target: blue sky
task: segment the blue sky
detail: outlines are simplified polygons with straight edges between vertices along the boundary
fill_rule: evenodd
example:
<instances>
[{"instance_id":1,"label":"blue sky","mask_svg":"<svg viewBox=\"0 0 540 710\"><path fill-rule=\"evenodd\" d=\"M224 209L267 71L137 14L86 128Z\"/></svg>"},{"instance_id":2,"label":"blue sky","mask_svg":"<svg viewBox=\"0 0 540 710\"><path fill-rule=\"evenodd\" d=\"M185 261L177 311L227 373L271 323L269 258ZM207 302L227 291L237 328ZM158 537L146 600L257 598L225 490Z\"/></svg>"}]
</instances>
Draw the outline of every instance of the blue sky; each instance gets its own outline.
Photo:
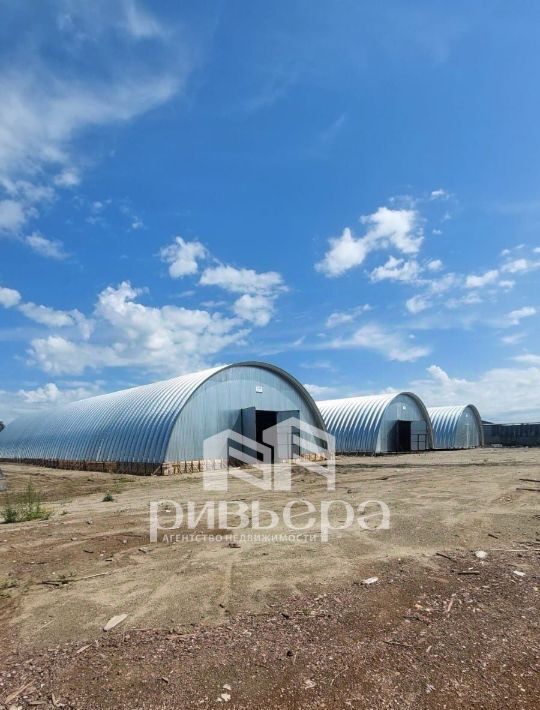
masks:
<instances>
[{"instance_id":1,"label":"blue sky","mask_svg":"<svg viewBox=\"0 0 540 710\"><path fill-rule=\"evenodd\" d=\"M319 399L411 388L432 405L473 401L487 417L501 420L540 419L540 351L539 324L540 224L539 40L540 10L534 3L470 2L204 2L12 2L0 0L0 343L0 419L7 421L20 413L225 362L252 359L269 360L293 372Z\"/></svg>"}]
</instances>

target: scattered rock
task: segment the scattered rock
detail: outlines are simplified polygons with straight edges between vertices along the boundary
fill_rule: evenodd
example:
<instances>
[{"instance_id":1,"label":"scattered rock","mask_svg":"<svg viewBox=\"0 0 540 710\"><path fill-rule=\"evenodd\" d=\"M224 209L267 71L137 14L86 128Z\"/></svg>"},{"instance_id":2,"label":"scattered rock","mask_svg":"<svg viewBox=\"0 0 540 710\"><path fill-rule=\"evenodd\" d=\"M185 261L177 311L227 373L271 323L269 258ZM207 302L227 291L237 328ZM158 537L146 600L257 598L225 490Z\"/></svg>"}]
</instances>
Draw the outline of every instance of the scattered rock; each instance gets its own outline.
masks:
<instances>
[{"instance_id":1,"label":"scattered rock","mask_svg":"<svg viewBox=\"0 0 540 710\"><path fill-rule=\"evenodd\" d=\"M365 585L371 585L379 581L379 578L377 577L368 577L370 578L364 579L362 583Z\"/></svg>"},{"instance_id":2,"label":"scattered rock","mask_svg":"<svg viewBox=\"0 0 540 710\"><path fill-rule=\"evenodd\" d=\"M515 575L519 577L524 577L527 575L523 572L518 570L514 570L513 573Z\"/></svg>"},{"instance_id":3,"label":"scattered rock","mask_svg":"<svg viewBox=\"0 0 540 710\"><path fill-rule=\"evenodd\" d=\"M122 615L117 615L111 618L102 629L106 632L111 630L121 623L127 618L128 614L120 614Z\"/></svg>"},{"instance_id":4,"label":"scattered rock","mask_svg":"<svg viewBox=\"0 0 540 710\"><path fill-rule=\"evenodd\" d=\"M488 555L487 552L486 552L482 550L475 551L475 556L479 559L486 559Z\"/></svg>"},{"instance_id":5,"label":"scattered rock","mask_svg":"<svg viewBox=\"0 0 540 710\"><path fill-rule=\"evenodd\" d=\"M304 681L304 685L306 689L311 689L315 687L316 685L316 684L313 680L309 679L305 679Z\"/></svg>"},{"instance_id":6,"label":"scattered rock","mask_svg":"<svg viewBox=\"0 0 540 710\"><path fill-rule=\"evenodd\" d=\"M234 548L236 549L241 547L241 545L237 542L229 542L228 544L229 548Z\"/></svg>"}]
</instances>

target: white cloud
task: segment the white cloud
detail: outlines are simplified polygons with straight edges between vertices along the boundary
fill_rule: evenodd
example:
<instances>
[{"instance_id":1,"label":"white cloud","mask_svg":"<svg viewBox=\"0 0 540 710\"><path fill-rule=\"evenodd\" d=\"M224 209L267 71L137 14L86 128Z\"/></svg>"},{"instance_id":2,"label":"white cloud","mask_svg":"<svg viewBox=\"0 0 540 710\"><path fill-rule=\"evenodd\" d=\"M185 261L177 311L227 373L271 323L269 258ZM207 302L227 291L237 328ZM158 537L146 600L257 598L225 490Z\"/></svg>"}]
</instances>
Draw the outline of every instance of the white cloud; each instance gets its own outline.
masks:
<instances>
[{"instance_id":1,"label":"white cloud","mask_svg":"<svg viewBox=\"0 0 540 710\"><path fill-rule=\"evenodd\" d=\"M157 19L146 12L133 0L124 0L125 14L125 28L135 39L146 39L154 37L160 37L166 34L165 28L157 21Z\"/></svg>"},{"instance_id":2,"label":"white cloud","mask_svg":"<svg viewBox=\"0 0 540 710\"><path fill-rule=\"evenodd\" d=\"M519 325L520 321L525 318L535 315L537 311L534 307L527 306L511 311L507 316L511 325Z\"/></svg>"},{"instance_id":3,"label":"white cloud","mask_svg":"<svg viewBox=\"0 0 540 710\"><path fill-rule=\"evenodd\" d=\"M21 389L18 393L25 401L33 404L45 402L50 403L57 403L61 397L61 391L55 383L48 383L33 390L27 390Z\"/></svg>"},{"instance_id":4,"label":"white cloud","mask_svg":"<svg viewBox=\"0 0 540 710\"><path fill-rule=\"evenodd\" d=\"M337 338L324 346L338 349L361 348L371 350L381 353L386 359L403 362L416 360L429 354L430 349L423 346L411 345L399 330L389 330L378 324L369 324L360 328L347 338Z\"/></svg>"},{"instance_id":5,"label":"white cloud","mask_svg":"<svg viewBox=\"0 0 540 710\"><path fill-rule=\"evenodd\" d=\"M318 262L315 267L317 271L319 271L330 277L340 276L348 270L362 264L366 257L369 251L366 243L364 239L356 239L349 228L345 228L341 236L329 240L330 248L325 255L322 261Z\"/></svg>"},{"instance_id":6,"label":"white cloud","mask_svg":"<svg viewBox=\"0 0 540 710\"><path fill-rule=\"evenodd\" d=\"M512 333L514 334L503 336L500 341L507 345L514 345L522 341L526 337L526 333Z\"/></svg>"},{"instance_id":7,"label":"white cloud","mask_svg":"<svg viewBox=\"0 0 540 710\"><path fill-rule=\"evenodd\" d=\"M433 259L435 260L430 260L426 265L426 267L429 271L434 272L440 271L443 267L443 262L439 259Z\"/></svg>"},{"instance_id":8,"label":"white cloud","mask_svg":"<svg viewBox=\"0 0 540 710\"><path fill-rule=\"evenodd\" d=\"M420 275L421 270L417 261L413 259L408 261L390 256L385 264L377 267L370 272L370 279L374 282L385 280L399 281L409 283L413 283L417 281Z\"/></svg>"},{"instance_id":9,"label":"white cloud","mask_svg":"<svg viewBox=\"0 0 540 710\"><path fill-rule=\"evenodd\" d=\"M64 327L73 326L78 324L85 320L83 314L76 310L70 311L56 310L50 307L35 304L31 302L20 304L19 310L28 318L38 323L51 327Z\"/></svg>"},{"instance_id":10,"label":"white cloud","mask_svg":"<svg viewBox=\"0 0 540 710\"><path fill-rule=\"evenodd\" d=\"M360 218L361 223L369 225L369 229L364 238L372 247L387 247L392 245L405 254L416 254L419 250L423 240L423 233L419 226L419 215L415 210L403 209L390 209L386 207L381 207L374 213Z\"/></svg>"},{"instance_id":11,"label":"white cloud","mask_svg":"<svg viewBox=\"0 0 540 710\"><path fill-rule=\"evenodd\" d=\"M514 360L521 363L533 365L540 367L540 355L532 354L527 354L521 355L514 357Z\"/></svg>"},{"instance_id":12,"label":"white cloud","mask_svg":"<svg viewBox=\"0 0 540 710\"><path fill-rule=\"evenodd\" d=\"M29 352L31 361L46 372L60 374L78 374L89 368L95 369L130 366L171 374L193 371L207 366L207 358L223 350L226 346L241 342L247 332L238 318L226 318L218 313L212 314L207 311L166 305L159 308L147 306L137 300L143 291L132 287L129 282L123 282L117 287L108 287L99 294L93 318L94 331L89 338L74 337L70 339L56 334L32 340Z\"/></svg>"},{"instance_id":13,"label":"white cloud","mask_svg":"<svg viewBox=\"0 0 540 710\"><path fill-rule=\"evenodd\" d=\"M17 232L24 224L27 218L23 205L19 202L12 199L0 200L0 231L9 232Z\"/></svg>"},{"instance_id":14,"label":"white cloud","mask_svg":"<svg viewBox=\"0 0 540 710\"><path fill-rule=\"evenodd\" d=\"M435 365L426 369L430 378L412 381L408 387L421 396L428 406L437 406L472 403L478 407L482 416L487 419L510 420L528 419L536 420L540 419L540 406L538 395L540 388L540 367L518 368L507 367L487 370L474 380L452 377L443 369ZM540 357L534 364L540 365Z\"/></svg>"},{"instance_id":15,"label":"white cloud","mask_svg":"<svg viewBox=\"0 0 540 710\"><path fill-rule=\"evenodd\" d=\"M356 321L359 316L371 310L371 306L369 304L365 304L346 311L341 311L333 312L326 320L325 324L327 328L333 328L352 323Z\"/></svg>"},{"instance_id":16,"label":"white cloud","mask_svg":"<svg viewBox=\"0 0 540 710\"><path fill-rule=\"evenodd\" d=\"M506 263L501 267L501 271L511 273L517 273L524 272L530 269L531 265L526 258L519 258Z\"/></svg>"},{"instance_id":17,"label":"white cloud","mask_svg":"<svg viewBox=\"0 0 540 710\"><path fill-rule=\"evenodd\" d=\"M328 386L324 386L313 384L304 384L304 386L314 399L317 399L330 396L334 392L334 388Z\"/></svg>"},{"instance_id":18,"label":"white cloud","mask_svg":"<svg viewBox=\"0 0 540 710\"><path fill-rule=\"evenodd\" d=\"M79 172L74 168L66 168L58 174L54 176L53 181L54 184L59 187L68 188L74 187L80 184L81 178Z\"/></svg>"},{"instance_id":19,"label":"white cloud","mask_svg":"<svg viewBox=\"0 0 540 710\"><path fill-rule=\"evenodd\" d=\"M233 309L236 314L242 319L258 326L266 326L270 321L274 312L274 301L272 297L258 294L253 295L249 294L244 294L235 301Z\"/></svg>"},{"instance_id":20,"label":"white cloud","mask_svg":"<svg viewBox=\"0 0 540 710\"><path fill-rule=\"evenodd\" d=\"M15 417L30 413L58 405L103 393L98 383L75 382L62 383L60 386L53 382L49 382L33 389L21 389L13 391L0 390L0 419L7 424Z\"/></svg>"},{"instance_id":21,"label":"white cloud","mask_svg":"<svg viewBox=\"0 0 540 710\"><path fill-rule=\"evenodd\" d=\"M25 242L30 246L32 250L42 256L58 260L66 259L68 256L64 249L63 243L59 240L53 240L45 238L45 237L37 232L35 232L25 238Z\"/></svg>"},{"instance_id":22,"label":"white cloud","mask_svg":"<svg viewBox=\"0 0 540 710\"><path fill-rule=\"evenodd\" d=\"M433 190L430 194L430 199L432 200L445 199L449 197L449 195L447 191L443 189L435 189L437 190Z\"/></svg>"},{"instance_id":23,"label":"white cloud","mask_svg":"<svg viewBox=\"0 0 540 710\"><path fill-rule=\"evenodd\" d=\"M212 286L216 286L233 293L267 294L286 290L282 277L279 273L272 271L259 273L252 269L238 268L226 265L206 268L202 274L200 280L200 285Z\"/></svg>"},{"instance_id":24,"label":"white cloud","mask_svg":"<svg viewBox=\"0 0 540 710\"><path fill-rule=\"evenodd\" d=\"M466 287L471 289L475 288L479 288L496 283L499 277L499 271L495 269L488 271L481 275L467 275L465 283Z\"/></svg>"},{"instance_id":25,"label":"white cloud","mask_svg":"<svg viewBox=\"0 0 540 710\"><path fill-rule=\"evenodd\" d=\"M198 272L198 261L206 258L208 254L206 249L203 244L198 241L185 241L182 237L177 236L172 244L162 248L160 251L160 256L163 261L169 264L169 273L172 278L180 278L187 275L192 275Z\"/></svg>"},{"instance_id":26,"label":"white cloud","mask_svg":"<svg viewBox=\"0 0 540 710\"><path fill-rule=\"evenodd\" d=\"M16 306L20 303L21 299L21 294L17 290L5 287L0 287L0 305L6 308L10 308Z\"/></svg>"},{"instance_id":27,"label":"white cloud","mask_svg":"<svg viewBox=\"0 0 540 710\"><path fill-rule=\"evenodd\" d=\"M426 297L419 295L417 295L410 298L406 301L406 307L409 312L413 314L419 313L429 308L430 304Z\"/></svg>"},{"instance_id":28,"label":"white cloud","mask_svg":"<svg viewBox=\"0 0 540 710\"><path fill-rule=\"evenodd\" d=\"M97 0L91 3L62 3L66 12L58 13L52 7L39 17L23 7L19 18L28 41L13 49L0 81L0 229L19 237L29 220L39 215L38 203L55 198L60 190L72 188L81 183L81 171L92 162L81 153L78 140L85 132L113 124L125 123L167 101L182 89L195 61L189 36L176 31L171 22L165 30L157 20L133 0L124 0L113 5ZM42 48L55 45L54 63ZM57 13L55 26L50 22ZM143 39L145 47L136 47ZM75 65L80 71L70 71Z\"/></svg>"},{"instance_id":29,"label":"white cloud","mask_svg":"<svg viewBox=\"0 0 540 710\"><path fill-rule=\"evenodd\" d=\"M367 228L365 234L358 238L354 236L350 228L345 228L341 236L329 240L330 248L326 253L323 259L315 265L315 269L330 277L340 276L351 268L361 265L369 252L380 249L386 249L392 246L407 255L415 254L419 251L423 238L423 234L418 213L414 210L404 209L392 209L385 207L380 207L373 214L362 216L359 221Z\"/></svg>"}]
</instances>

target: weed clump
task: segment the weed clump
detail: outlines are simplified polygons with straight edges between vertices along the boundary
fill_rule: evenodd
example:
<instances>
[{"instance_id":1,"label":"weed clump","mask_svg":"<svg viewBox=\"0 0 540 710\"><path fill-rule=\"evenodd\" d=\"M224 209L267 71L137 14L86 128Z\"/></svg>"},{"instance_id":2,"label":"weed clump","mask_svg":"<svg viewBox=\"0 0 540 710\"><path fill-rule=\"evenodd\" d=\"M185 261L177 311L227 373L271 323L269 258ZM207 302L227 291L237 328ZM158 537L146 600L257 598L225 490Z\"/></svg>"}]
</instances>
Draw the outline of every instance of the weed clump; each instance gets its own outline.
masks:
<instances>
[{"instance_id":1,"label":"weed clump","mask_svg":"<svg viewBox=\"0 0 540 710\"><path fill-rule=\"evenodd\" d=\"M14 501L8 496L1 511L3 519L3 523L7 524L39 520L48 520L53 512L43 507L40 493L34 486L32 482L28 482L27 486L21 495Z\"/></svg>"}]
</instances>

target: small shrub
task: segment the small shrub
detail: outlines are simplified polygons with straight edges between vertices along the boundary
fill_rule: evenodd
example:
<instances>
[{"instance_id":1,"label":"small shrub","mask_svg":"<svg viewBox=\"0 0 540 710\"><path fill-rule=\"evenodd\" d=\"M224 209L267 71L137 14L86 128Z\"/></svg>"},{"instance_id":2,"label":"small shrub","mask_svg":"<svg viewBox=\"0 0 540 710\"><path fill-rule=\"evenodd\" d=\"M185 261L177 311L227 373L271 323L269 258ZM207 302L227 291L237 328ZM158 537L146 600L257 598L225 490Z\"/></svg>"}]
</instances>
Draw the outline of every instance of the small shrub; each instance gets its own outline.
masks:
<instances>
[{"instance_id":1,"label":"small shrub","mask_svg":"<svg viewBox=\"0 0 540 710\"><path fill-rule=\"evenodd\" d=\"M109 490L105 495L102 500L104 502L113 502L114 500L114 498L111 492Z\"/></svg>"},{"instance_id":2,"label":"small shrub","mask_svg":"<svg viewBox=\"0 0 540 710\"><path fill-rule=\"evenodd\" d=\"M40 493L36 490L31 482L29 482L21 498L21 501L19 507L19 515L21 521L41 520L50 518L51 512L43 508Z\"/></svg>"},{"instance_id":3,"label":"small shrub","mask_svg":"<svg viewBox=\"0 0 540 710\"><path fill-rule=\"evenodd\" d=\"M2 511L4 523L10 523L23 522L37 520L47 520L51 515L51 511L42 507L41 494L35 488L30 481L24 491L14 505L8 497Z\"/></svg>"},{"instance_id":4,"label":"small shrub","mask_svg":"<svg viewBox=\"0 0 540 710\"><path fill-rule=\"evenodd\" d=\"M18 519L18 511L16 506L14 505L9 497L7 497L2 510L3 522L7 524L16 523Z\"/></svg>"}]
</instances>

